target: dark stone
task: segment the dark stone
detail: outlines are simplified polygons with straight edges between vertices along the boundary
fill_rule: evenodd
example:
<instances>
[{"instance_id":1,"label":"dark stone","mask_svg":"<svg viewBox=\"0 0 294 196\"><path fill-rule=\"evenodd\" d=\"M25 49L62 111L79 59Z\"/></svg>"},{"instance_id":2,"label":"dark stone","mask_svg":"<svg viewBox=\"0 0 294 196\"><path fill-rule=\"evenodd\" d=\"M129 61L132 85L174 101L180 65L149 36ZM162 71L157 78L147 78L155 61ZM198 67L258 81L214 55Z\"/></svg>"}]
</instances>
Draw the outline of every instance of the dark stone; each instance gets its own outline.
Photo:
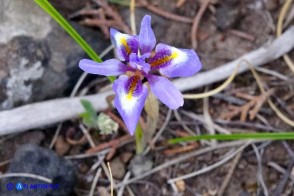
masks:
<instances>
[{"instance_id":1,"label":"dark stone","mask_svg":"<svg viewBox=\"0 0 294 196\"><path fill-rule=\"evenodd\" d=\"M238 23L241 19L242 15L241 16L241 11L237 8L234 7L227 4L221 4L216 10L216 26L221 30L226 30L231 28L235 28Z\"/></svg>"},{"instance_id":2,"label":"dark stone","mask_svg":"<svg viewBox=\"0 0 294 196\"><path fill-rule=\"evenodd\" d=\"M75 170L73 164L68 160L58 157L56 153L48 149L31 144L27 144L20 147L18 151L16 152L7 172L8 173L29 173L39 175L53 180L51 186L54 188L42 188L39 186L47 187L45 186L50 185L46 182L38 180L32 178L18 177L5 178L1 183L1 189L0 196L8 196L12 195L21 196L28 196L26 195L35 196L64 196L71 195L75 183L76 177ZM16 189L16 184L21 183L24 187L26 183L28 188L24 188L20 191ZM11 183L14 185L13 190L7 190L7 184ZM33 189L31 188L36 187Z\"/></svg>"}]
</instances>

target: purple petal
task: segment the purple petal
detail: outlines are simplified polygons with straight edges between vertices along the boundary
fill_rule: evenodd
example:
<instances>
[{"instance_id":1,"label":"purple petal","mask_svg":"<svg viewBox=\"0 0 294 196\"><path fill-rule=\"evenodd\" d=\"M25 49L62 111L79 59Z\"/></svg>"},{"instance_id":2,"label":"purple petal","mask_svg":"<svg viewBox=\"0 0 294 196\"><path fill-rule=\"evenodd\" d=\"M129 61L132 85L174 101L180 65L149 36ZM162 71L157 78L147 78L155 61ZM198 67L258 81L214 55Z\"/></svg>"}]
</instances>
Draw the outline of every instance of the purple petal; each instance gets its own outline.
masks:
<instances>
[{"instance_id":1,"label":"purple petal","mask_svg":"<svg viewBox=\"0 0 294 196\"><path fill-rule=\"evenodd\" d=\"M112 28L110 28L111 41L114 45L116 48L117 53L118 57L121 61L129 61L129 55L132 53L136 53L137 55L139 46L138 36L134 36L126 34L121 33L118 31Z\"/></svg>"},{"instance_id":2,"label":"purple petal","mask_svg":"<svg viewBox=\"0 0 294 196\"><path fill-rule=\"evenodd\" d=\"M159 69L160 73L168 77L186 77L191 76L197 73L202 67L202 65L197 55L194 50L182 49L178 49L174 47L163 44L158 44L156 47L156 52L155 56L151 58L148 62L151 66L151 70L154 70Z\"/></svg>"},{"instance_id":3,"label":"purple petal","mask_svg":"<svg viewBox=\"0 0 294 196\"><path fill-rule=\"evenodd\" d=\"M174 85L174 84L167 79L160 76L150 75L149 74L148 79L150 86L150 88L153 93L156 97L168 107L171 109L176 109L183 105L184 102L183 97L181 93Z\"/></svg>"},{"instance_id":4,"label":"purple petal","mask_svg":"<svg viewBox=\"0 0 294 196\"><path fill-rule=\"evenodd\" d=\"M147 15L142 19L141 26L141 27L139 35L139 44L142 54L149 53L150 53L155 46L156 42L156 39L153 31L151 27L151 16Z\"/></svg>"},{"instance_id":5,"label":"purple petal","mask_svg":"<svg viewBox=\"0 0 294 196\"><path fill-rule=\"evenodd\" d=\"M114 59L107 60L103 62L99 63L96 62L91 60L83 59L79 61L79 67L87 73L96 74L107 76L116 76L126 72L128 69L128 67L124 64L118 60Z\"/></svg>"},{"instance_id":6,"label":"purple petal","mask_svg":"<svg viewBox=\"0 0 294 196\"><path fill-rule=\"evenodd\" d=\"M150 65L147 63L145 61L146 58L145 55L143 55L139 57L138 56L137 54L133 53L130 56L130 66L136 70L139 70L145 72L147 74L150 70Z\"/></svg>"},{"instance_id":7,"label":"purple petal","mask_svg":"<svg viewBox=\"0 0 294 196\"><path fill-rule=\"evenodd\" d=\"M133 76L129 78L125 75L122 75L114 82L113 87L114 92L115 90L116 96L114 101L114 105L117 109L125 123L131 135L133 135L140 117L141 112L144 106L144 104L148 94L148 89L144 84L143 86L139 76Z\"/></svg>"}]
</instances>

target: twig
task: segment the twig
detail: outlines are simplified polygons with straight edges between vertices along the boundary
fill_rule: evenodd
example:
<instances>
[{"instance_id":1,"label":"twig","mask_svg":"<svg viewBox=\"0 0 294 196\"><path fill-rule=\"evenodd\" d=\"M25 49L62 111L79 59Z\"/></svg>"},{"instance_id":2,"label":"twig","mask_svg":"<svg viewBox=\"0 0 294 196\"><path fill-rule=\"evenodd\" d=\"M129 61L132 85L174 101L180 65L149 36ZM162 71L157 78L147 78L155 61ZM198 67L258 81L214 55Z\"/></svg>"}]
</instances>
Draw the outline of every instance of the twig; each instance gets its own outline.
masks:
<instances>
[{"instance_id":1,"label":"twig","mask_svg":"<svg viewBox=\"0 0 294 196\"><path fill-rule=\"evenodd\" d=\"M114 140L112 140L108 142L100 144L101 145L93 146L85 152L88 154L90 154L98 152L106 148L110 148L116 146L116 147L121 143L127 141L134 138L129 135L125 135L121 137Z\"/></svg>"},{"instance_id":2,"label":"twig","mask_svg":"<svg viewBox=\"0 0 294 196\"><path fill-rule=\"evenodd\" d=\"M278 186L274 193L274 196L280 196L284 189L290 176L291 176L291 170L293 169L294 163L294 159L292 156L292 159L289 165L288 166L287 171L286 169L284 175L282 179L278 185Z\"/></svg>"},{"instance_id":3,"label":"twig","mask_svg":"<svg viewBox=\"0 0 294 196\"><path fill-rule=\"evenodd\" d=\"M172 111L173 110L169 109L165 120L163 124L160 129L151 141L150 140L149 147L148 145L143 153L145 155L150 151L151 147L155 145L156 142L159 138L165 129L168 124L168 121L169 123L171 117Z\"/></svg>"},{"instance_id":4,"label":"twig","mask_svg":"<svg viewBox=\"0 0 294 196\"><path fill-rule=\"evenodd\" d=\"M85 136L89 143L91 147L95 147L95 144L88 131L81 123L79 126Z\"/></svg>"},{"instance_id":5,"label":"twig","mask_svg":"<svg viewBox=\"0 0 294 196\"><path fill-rule=\"evenodd\" d=\"M235 121L228 121L220 119L216 119L215 122L219 124L228 125L238 126L242 126L250 128L253 128L265 131L265 130L268 131L280 132L284 130L280 129L278 129L270 126L262 125L264 124L254 123L247 122Z\"/></svg>"},{"instance_id":6,"label":"twig","mask_svg":"<svg viewBox=\"0 0 294 196\"><path fill-rule=\"evenodd\" d=\"M66 159L82 159L92 157L101 155L100 156L106 155L106 154L112 149L108 148L107 149L100 151L96 153L90 154L79 154L67 156L63 157Z\"/></svg>"},{"instance_id":7,"label":"twig","mask_svg":"<svg viewBox=\"0 0 294 196\"><path fill-rule=\"evenodd\" d=\"M279 165L277 163L273 162L269 162L267 165L273 168L279 172L285 175L286 175L287 171ZM291 175L289 176L292 181L294 182L294 176Z\"/></svg>"},{"instance_id":8,"label":"twig","mask_svg":"<svg viewBox=\"0 0 294 196\"><path fill-rule=\"evenodd\" d=\"M246 39L250 41L254 41L255 39L255 37L247 33L240 31L241 30L230 29L228 32L232 34L240 37L244 39Z\"/></svg>"},{"instance_id":9,"label":"twig","mask_svg":"<svg viewBox=\"0 0 294 196\"><path fill-rule=\"evenodd\" d=\"M210 0L203 0L201 4L200 8L195 17L193 21L193 23L191 31L191 38L192 48L195 50L197 47L197 32L200 21L204 13L210 2Z\"/></svg>"},{"instance_id":10,"label":"twig","mask_svg":"<svg viewBox=\"0 0 294 196\"><path fill-rule=\"evenodd\" d=\"M9 159L4 161L3 160L0 164L0 167L4 166L4 165L8 164L13 160Z\"/></svg>"},{"instance_id":11,"label":"twig","mask_svg":"<svg viewBox=\"0 0 294 196\"><path fill-rule=\"evenodd\" d=\"M130 3L130 15L131 31L133 35L136 35L137 34L136 31L135 14L135 0L131 0Z\"/></svg>"},{"instance_id":12,"label":"twig","mask_svg":"<svg viewBox=\"0 0 294 196\"><path fill-rule=\"evenodd\" d=\"M205 173L214 169L222 165L231 159L236 155L242 151L249 145L253 142L251 141L247 141L247 142L235 151L232 153L231 153L224 158L218 162L214 164L207 166L206 167L202 169L185 175L168 180L168 183L175 182L179 180L183 180ZM217 144L216 146L218 146Z\"/></svg>"},{"instance_id":13,"label":"twig","mask_svg":"<svg viewBox=\"0 0 294 196\"><path fill-rule=\"evenodd\" d=\"M184 124L180 115L178 111L176 110L174 110L174 113L177 120L184 129L184 130L190 134L190 135L194 135L196 134L192 131L194 130L191 130L188 126Z\"/></svg>"},{"instance_id":14,"label":"twig","mask_svg":"<svg viewBox=\"0 0 294 196\"><path fill-rule=\"evenodd\" d=\"M92 165L88 172L86 173L89 174L93 171L97 169L102 163L104 161L105 155L101 155L103 156L98 156L98 161L96 161L96 163Z\"/></svg>"},{"instance_id":15,"label":"twig","mask_svg":"<svg viewBox=\"0 0 294 196\"><path fill-rule=\"evenodd\" d=\"M257 71L262 72L267 74L272 75L278 78L286 81L289 80L289 77L280 73L276 72L276 71L260 67L257 67L256 70L259 70Z\"/></svg>"},{"instance_id":16,"label":"twig","mask_svg":"<svg viewBox=\"0 0 294 196\"><path fill-rule=\"evenodd\" d=\"M279 15L278 20L277 27L277 31L276 33L278 38L282 33L282 29L283 21L290 6L293 0L286 0L284 3ZM284 60L292 72L294 72L294 64L292 60L291 59L288 54L284 54L283 57Z\"/></svg>"},{"instance_id":17,"label":"twig","mask_svg":"<svg viewBox=\"0 0 294 196\"><path fill-rule=\"evenodd\" d=\"M25 105L14 109L0 112L0 135L3 135L21 132L40 127L51 125L55 123L73 118L74 118L85 110L80 103L80 99L85 99L91 102L95 109L95 110L100 111L106 109L107 107L106 97L112 94L112 91L108 91L99 94L81 97L57 99ZM182 91L193 89L217 82L229 77L237 65L242 59L246 59L251 62L255 67L269 62L278 58L289 51L294 47L294 28L292 25L288 30L266 47L262 47L243 56L238 59L214 69L206 72L200 73L195 76L187 78L178 79L174 81L175 86ZM238 69L238 73L242 73L248 70L248 66L244 64Z\"/></svg>"},{"instance_id":18,"label":"twig","mask_svg":"<svg viewBox=\"0 0 294 196\"><path fill-rule=\"evenodd\" d=\"M117 193L117 196L123 196L123 194L125 186L121 186ZM125 176L122 183L126 182L130 177L131 176L131 172L129 171L128 171Z\"/></svg>"},{"instance_id":19,"label":"twig","mask_svg":"<svg viewBox=\"0 0 294 196\"><path fill-rule=\"evenodd\" d=\"M228 173L227 174L219 190L217 195L220 196L222 196L228 185L235 169L239 161L242 156L242 152L240 152L240 153L236 155L236 156L233 160L231 164L231 166Z\"/></svg>"},{"instance_id":20,"label":"twig","mask_svg":"<svg viewBox=\"0 0 294 196\"><path fill-rule=\"evenodd\" d=\"M287 38L282 40L276 39L269 45L265 46L253 51L246 54L235 60L209 71L204 72L188 78L183 78L175 80L174 81L175 86L182 91L184 91L204 86L228 78L232 74L235 69L237 65L245 59L251 63L255 68L261 65L269 62L278 58L292 49L294 45L294 28L292 25L283 35ZM238 70L238 73L242 73L250 69L246 64L242 64ZM287 49L291 45L293 46Z\"/></svg>"},{"instance_id":21,"label":"twig","mask_svg":"<svg viewBox=\"0 0 294 196\"><path fill-rule=\"evenodd\" d=\"M161 16L166 18L169 19L179 22L187 23L191 23L194 21L190 18L186 18L188 17L181 16L174 14L170 13L155 6L151 4L150 4L145 0L141 0L140 2L143 6L144 7L150 11Z\"/></svg>"},{"instance_id":22,"label":"twig","mask_svg":"<svg viewBox=\"0 0 294 196\"><path fill-rule=\"evenodd\" d=\"M263 189L263 192L265 196L269 196L268 190L265 183L263 179L262 172L262 163L261 156L258 149L257 148L255 144L252 144L252 146L256 155L257 160L258 164L258 166L257 177Z\"/></svg>"},{"instance_id":23,"label":"twig","mask_svg":"<svg viewBox=\"0 0 294 196\"><path fill-rule=\"evenodd\" d=\"M111 168L109 162L107 162L107 164L109 172L111 179L110 177L111 181L110 180L111 184L111 196L113 196L113 191L114 187L113 189L114 186L112 173Z\"/></svg>"},{"instance_id":24,"label":"twig","mask_svg":"<svg viewBox=\"0 0 294 196\"><path fill-rule=\"evenodd\" d=\"M46 177L41 176L39 175L27 173L5 173L7 174L2 174L0 175L0 179L12 177L19 177L30 178L35 179L49 183L52 183L52 180Z\"/></svg>"},{"instance_id":25,"label":"twig","mask_svg":"<svg viewBox=\"0 0 294 196\"><path fill-rule=\"evenodd\" d=\"M200 115L198 115L194 113L185 111L181 111L182 113L190 118L194 119L195 120L201 121L204 125L206 123L204 117ZM216 124L212 124L212 125L218 132L226 134L231 134L231 132L227 130Z\"/></svg>"},{"instance_id":26,"label":"twig","mask_svg":"<svg viewBox=\"0 0 294 196\"><path fill-rule=\"evenodd\" d=\"M167 156L172 156L172 155L185 153L189 151L195 150L195 149L199 148L199 144L197 143L193 143L185 146L179 147L177 147L172 149L168 149L163 151L163 154Z\"/></svg>"},{"instance_id":27,"label":"twig","mask_svg":"<svg viewBox=\"0 0 294 196\"><path fill-rule=\"evenodd\" d=\"M242 145L242 144L246 143L243 141L231 141L233 142L229 142L218 144L217 146L213 146L202 149L192 152L186 154L171 160L167 161L163 164L156 167L151 170L140 175L130 179L126 182L118 184L115 188L121 187L122 185L126 185L137 181L156 172L160 171L166 168L183 161L192 157L201 155L206 153L212 151L220 149L225 148ZM255 141L253 142L257 142L259 141Z\"/></svg>"},{"instance_id":28,"label":"twig","mask_svg":"<svg viewBox=\"0 0 294 196\"><path fill-rule=\"evenodd\" d=\"M215 126L213 121L209 112L209 98L207 97L203 99L203 117L205 121L205 125L204 125L206 129L209 133L209 134L214 135L215 133L215 128L214 128ZM216 145L217 141L215 140L211 140L211 145ZM206 86L205 91L205 93L208 89Z\"/></svg>"},{"instance_id":29,"label":"twig","mask_svg":"<svg viewBox=\"0 0 294 196\"><path fill-rule=\"evenodd\" d=\"M97 171L97 172L92 183L90 191L89 196L93 196L95 191L95 188L97 184L99 177L101 174L101 169L100 167Z\"/></svg>"},{"instance_id":30,"label":"twig","mask_svg":"<svg viewBox=\"0 0 294 196\"><path fill-rule=\"evenodd\" d=\"M176 6L176 8L180 8L186 1L187 0L178 0Z\"/></svg>"}]
</instances>

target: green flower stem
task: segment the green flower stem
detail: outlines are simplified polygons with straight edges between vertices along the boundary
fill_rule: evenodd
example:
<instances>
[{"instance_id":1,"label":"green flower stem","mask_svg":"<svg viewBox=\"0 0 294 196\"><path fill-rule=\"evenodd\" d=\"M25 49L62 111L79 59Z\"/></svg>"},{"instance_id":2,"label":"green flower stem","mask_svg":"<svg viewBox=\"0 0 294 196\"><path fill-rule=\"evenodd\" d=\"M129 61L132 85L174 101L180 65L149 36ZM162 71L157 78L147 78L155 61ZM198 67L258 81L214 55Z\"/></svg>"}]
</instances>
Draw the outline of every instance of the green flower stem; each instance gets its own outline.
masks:
<instances>
[{"instance_id":1,"label":"green flower stem","mask_svg":"<svg viewBox=\"0 0 294 196\"><path fill-rule=\"evenodd\" d=\"M88 55L91 59L97 62L102 62L101 58L100 58L87 42L83 39L65 19L65 18L61 16L59 12L46 0L35 0L36 3L46 12L71 36L80 46ZM109 76L108 78L112 83L115 79L115 77L113 76Z\"/></svg>"},{"instance_id":2,"label":"green flower stem","mask_svg":"<svg viewBox=\"0 0 294 196\"><path fill-rule=\"evenodd\" d=\"M208 140L212 139L221 140L247 140L251 139L258 140L293 140L294 138L294 132L276 132L272 133L246 133L230 134L226 134L208 135L204 135L194 136L179 138L170 139L168 142L171 144L176 144L176 143L193 141L202 140Z\"/></svg>"},{"instance_id":3,"label":"green flower stem","mask_svg":"<svg viewBox=\"0 0 294 196\"><path fill-rule=\"evenodd\" d=\"M142 142L143 138L144 134L143 136L143 131L141 126L140 123L138 123L136 129L135 133L136 149L136 154L140 154L142 153L144 149L143 148L143 144Z\"/></svg>"}]
</instances>

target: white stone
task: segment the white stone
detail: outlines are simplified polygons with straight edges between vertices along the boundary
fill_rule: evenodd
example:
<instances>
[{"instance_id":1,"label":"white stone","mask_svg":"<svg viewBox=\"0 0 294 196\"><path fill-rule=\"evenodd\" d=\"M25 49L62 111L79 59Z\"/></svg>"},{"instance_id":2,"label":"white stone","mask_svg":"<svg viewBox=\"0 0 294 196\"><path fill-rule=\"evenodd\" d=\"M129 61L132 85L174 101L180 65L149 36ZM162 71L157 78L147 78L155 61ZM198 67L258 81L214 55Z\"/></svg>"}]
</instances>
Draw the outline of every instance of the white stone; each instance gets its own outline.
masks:
<instances>
[{"instance_id":1,"label":"white stone","mask_svg":"<svg viewBox=\"0 0 294 196\"><path fill-rule=\"evenodd\" d=\"M4 44L10 41L13 37L22 35L34 37L36 39L41 39L47 36L47 34L51 31L50 20L50 16L46 13L32 0L0 0L0 43Z\"/></svg>"}]
</instances>

